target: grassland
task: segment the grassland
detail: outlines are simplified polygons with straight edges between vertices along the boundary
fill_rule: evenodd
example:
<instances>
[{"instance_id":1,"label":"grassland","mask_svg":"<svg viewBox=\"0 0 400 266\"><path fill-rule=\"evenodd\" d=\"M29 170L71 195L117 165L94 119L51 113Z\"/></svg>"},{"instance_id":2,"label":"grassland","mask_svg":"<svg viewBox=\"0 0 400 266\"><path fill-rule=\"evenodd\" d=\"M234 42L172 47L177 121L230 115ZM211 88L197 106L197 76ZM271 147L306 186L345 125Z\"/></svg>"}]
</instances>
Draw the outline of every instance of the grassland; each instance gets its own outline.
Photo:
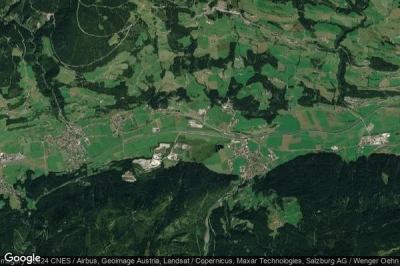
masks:
<instances>
[{"instance_id":1,"label":"grassland","mask_svg":"<svg viewBox=\"0 0 400 266\"><path fill-rule=\"evenodd\" d=\"M111 162L137 158L151 159L160 143L168 143L172 148L161 157L165 167L175 165L180 161L200 163L218 173L233 174L250 179L302 154L321 152L336 153L349 162L374 153L399 153L400 95L398 91L400 62L397 57L399 40L395 35L400 10L395 3L373 1L359 10L344 1L302 5L256 1L236 1L230 6L225 1L181 7L172 1L174 7L162 8L151 1L129 1L114 5L106 0L96 6L77 0L58 5L39 0L33 4L23 0L12 9L9 3L1 7L6 22L16 21L16 28L0 39L1 57L7 67L0 67L0 131L0 151L11 158L3 161L0 194L7 196L17 193L24 202L23 184L28 177L35 178L43 174L72 172L84 166L91 173L107 168ZM376 136L383 133L390 133L387 143L360 145L361 138ZM189 145L190 149L175 148L181 144ZM29 10L30 19L20 19Z\"/></svg>"}]
</instances>

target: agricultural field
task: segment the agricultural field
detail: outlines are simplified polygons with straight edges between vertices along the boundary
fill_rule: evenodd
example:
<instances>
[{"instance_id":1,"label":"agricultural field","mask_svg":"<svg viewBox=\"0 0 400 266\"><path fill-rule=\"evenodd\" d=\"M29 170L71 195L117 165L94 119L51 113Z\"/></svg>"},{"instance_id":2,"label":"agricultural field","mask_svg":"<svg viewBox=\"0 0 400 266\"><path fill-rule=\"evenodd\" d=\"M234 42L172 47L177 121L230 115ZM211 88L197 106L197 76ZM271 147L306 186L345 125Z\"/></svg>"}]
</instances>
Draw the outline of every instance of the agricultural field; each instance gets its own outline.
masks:
<instances>
[{"instance_id":1,"label":"agricultural field","mask_svg":"<svg viewBox=\"0 0 400 266\"><path fill-rule=\"evenodd\" d=\"M161 217L186 192L194 196L181 201L191 206L188 213L199 216L198 232L183 226L192 221L185 216L157 228L156 233L183 243L186 236L197 240L189 245L187 254L208 255L222 253L215 241L218 234L221 239L231 231L257 231L259 225L234 213L231 224L224 224L211 236L209 224L222 215L219 206L226 204L228 211L260 212L267 231L266 239L277 239L284 230L299 230L299 224L307 220L301 195L288 195L279 189L260 191L257 185L270 172L304 156L334 155L348 165L378 154L400 156L400 38L398 34L400 22L400 1L363 0L359 1L326 0L288 1L234 0L196 1L110 0L3 0L0 6L0 208L23 214L36 211L42 199L73 184L86 185L85 180L115 170L119 178L147 189L164 172L183 168L190 172L189 164L206 176L197 182L207 191L192 190L181 182L195 183L189 176L177 174L177 180L170 180L171 184L182 186L181 190L166 185L155 199L151 214L141 209L139 220L145 223L149 217ZM211 186L211 175L222 175L219 192ZM51 184L39 193L33 182L42 182ZM157 242L151 251L167 252L167 247ZM379 174L386 185L391 177L386 173ZM86 254L101 254L98 246ZM144 232L138 232L137 239L143 240ZM143 254L152 253L144 247ZM391 249L386 245L383 253Z\"/></svg>"}]
</instances>

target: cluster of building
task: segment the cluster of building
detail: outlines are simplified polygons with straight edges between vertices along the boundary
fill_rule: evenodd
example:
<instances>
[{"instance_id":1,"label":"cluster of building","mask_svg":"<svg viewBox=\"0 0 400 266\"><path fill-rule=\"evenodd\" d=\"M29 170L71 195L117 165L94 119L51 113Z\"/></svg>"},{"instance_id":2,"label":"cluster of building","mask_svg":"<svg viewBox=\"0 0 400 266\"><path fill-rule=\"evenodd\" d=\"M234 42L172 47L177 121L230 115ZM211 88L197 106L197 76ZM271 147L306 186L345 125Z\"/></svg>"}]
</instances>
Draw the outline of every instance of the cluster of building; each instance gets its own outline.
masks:
<instances>
[{"instance_id":1,"label":"cluster of building","mask_svg":"<svg viewBox=\"0 0 400 266\"><path fill-rule=\"evenodd\" d=\"M13 161L15 161L24 159L26 157L21 153L13 154L9 154L1 152L0 155L0 163L4 164Z\"/></svg>"},{"instance_id":2,"label":"cluster of building","mask_svg":"<svg viewBox=\"0 0 400 266\"><path fill-rule=\"evenodd\" d=\"M122 135L121 134L121 130L123 123L124 119L123 118L120 114L117 114L112 117L111 116L110 123L110 127L115 135L118 136Z\"/></svg>"},{"instance_id":3,"label":"cluster of building","mask_svg":"<svg viewBox=\"0 0 400 266\"><path fill-rule=\"evenodd\" d=\"M139 164L142 168L144 172L149 172L161 166L163 159L166 158L172 161L178 161L179 159L179 154L175 152L172 151L177 150L183 150L190 151L192 147L190 145L183 143L175 143L173 146L169 143L159 143L159 146L157 147L153 150L153 154L151 159L135 159L134 158L133 163Z\"/></svg>"},{"instance_id":4,"label":"cluster of building","mask_svg":"<svg viewBox=\"0 0 400 266\"><path fill-rule=\"evenodd\" d=\"M133 162L140 165L144 171L145 172L149 172L153 169L155 169L161 166L162 162L162 154L160 153L154 153L151 159L134 159Z\"/></svg>"},{"instance_id":5,"label":"cluster of building","mask_svg":"<svg viewBox=\"0 0 400 266\"><path fill-rule=\"evenodd\" d=\"M189 120L189 126L193 128L203 128L203 124L202 124L196 120Z\"/></svg>"},{"instance_id":6,"label":"cluster of building","mask_svg":"<svg viewBox=\"0 0 400 266\"><path fill-rule=\"evenodd\" d=\"M87 152L81 142L83 138L87 143L87 139L85 138L83 129L78 126L67 125L67 131L62 134L54 139L56 145L66 152L68 154L68 158L69 168L72 170L78 169L82 165L85 160Z\"/></svg>"},{"instance_id":7,"label":"cluster of building","mask_svg":"<svg viewBox=\"0 0 400 266\"><path fill-rule=\"evenodd\" d=\"M389 143L389 141L390 133L383 133L379 134L370 136L363 136L360 140L359 144L360 146L367 145L380 145Z\"/></svg>"},{"instance_id":8,"label":"cluster of building","mask_svg":"<svg viewBox=\"0 0 400 266\"><path fill-rule=\"evenodd\" d=\"M269 150L268 161L262 159L266 157L264 157L259 150L254 151L250 151L247 139L243 139L239 140L232 140L230 146L234 147L233 148L233 152L234 158L243 157L246 161L246 166L240 166L240 173L242 178L247 179L253 178L255 176L263 175L269 170L268 163L272 162L278 159L275 153L270 149ZM233 163L231 159L228 163L230 170L233 171Z\"/></svg>"}]
</instances>

